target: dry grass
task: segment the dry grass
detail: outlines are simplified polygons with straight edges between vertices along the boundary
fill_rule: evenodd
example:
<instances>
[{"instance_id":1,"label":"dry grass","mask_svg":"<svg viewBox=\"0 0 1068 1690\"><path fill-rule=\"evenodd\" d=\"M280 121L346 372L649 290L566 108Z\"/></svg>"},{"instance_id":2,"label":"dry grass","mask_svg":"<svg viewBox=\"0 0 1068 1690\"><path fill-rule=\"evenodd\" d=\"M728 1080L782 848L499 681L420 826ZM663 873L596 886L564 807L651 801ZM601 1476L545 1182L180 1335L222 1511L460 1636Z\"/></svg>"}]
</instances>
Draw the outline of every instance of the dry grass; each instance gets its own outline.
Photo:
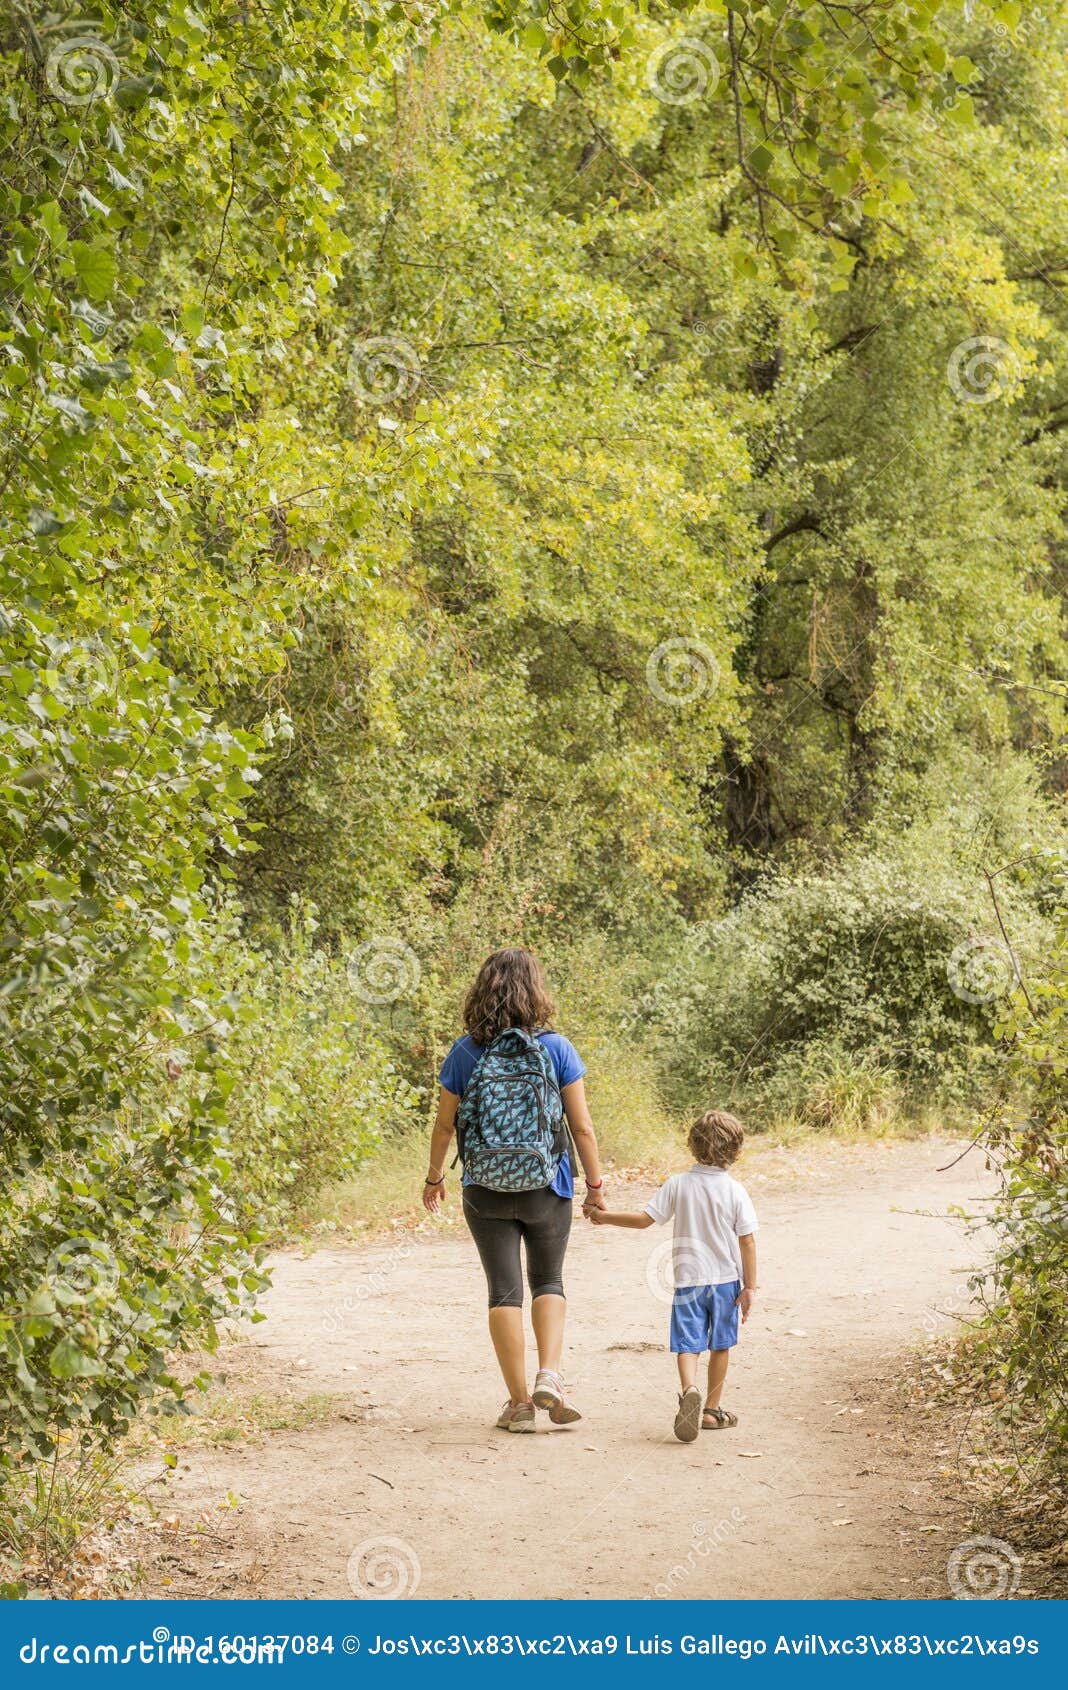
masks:
<instances>
[{"instance_id":1,"label":"dry grass","mask_svg":"<svg viewBox=\"0 0 1068 1690\"><path fill-rule=\"evenodd\" d=\"M287 1430L300 1430L332 1421L349 1406L348 1398L318 1392L299 1397L253 1392L247 1395L228 1389L207 1392L201 1400L192 1402L190 1412L162 1414L142 1423L142 1443L138 1453L196 1447L218 1447L230 1444L262 1441L264 1435Z\"/></svg>"},{"instance_id":2,"label":"dry grass","mask_svg":"<svg viewBox=\"0 0 1068 1690\"><path fill-rule=\"evenodd\" d=\"M635 1053L604 1052L604 1060L595 1048L590 1051L587 1092L606 1168L676 1166L685 1155L685 1124L672 1122L658 1100L647 1063ZM362 1235L397 1218L420 1213L419 1202L427 1166L428 1131L388 1142L356 1176L324 1190L296 1216L292 1227L297 1235L313 1236L335 1230L343 1235ZM449 1180L458 1184L461 1169L457 1168Z\"/></svg>"},{"instance_id":3,"label":"dry grass","mask_svg":"<svg viewBox=\"0 0 1068 1690\"><path fill-rule=\"evenodd\" d=\"M629 1173L656 1180L689 1165L686 1138L689 1120L671 1118L659 1100L648 1062L639 1051L597 1050L595 1040L590 1048L588 1095L606 1172L611 1176ZM361 1239L391 1223L416 1221L422 1214L420 1200L427 1162L428 1131L388 1142L356 1176L323 1190L291 1223L291 1236L313 1245L327 1235ZM933 1110L907 1112L889 1107L876 1112L845 1110L816 1125L810 1117L786 1114L749 1132L746 1159L765 1153L798 1152L829 1140L845 1145L897 1138L923 1138L954 1126ZM447 1171L451 1190L457 1188L461 1170Z\"/></svg>"}]
</instances>

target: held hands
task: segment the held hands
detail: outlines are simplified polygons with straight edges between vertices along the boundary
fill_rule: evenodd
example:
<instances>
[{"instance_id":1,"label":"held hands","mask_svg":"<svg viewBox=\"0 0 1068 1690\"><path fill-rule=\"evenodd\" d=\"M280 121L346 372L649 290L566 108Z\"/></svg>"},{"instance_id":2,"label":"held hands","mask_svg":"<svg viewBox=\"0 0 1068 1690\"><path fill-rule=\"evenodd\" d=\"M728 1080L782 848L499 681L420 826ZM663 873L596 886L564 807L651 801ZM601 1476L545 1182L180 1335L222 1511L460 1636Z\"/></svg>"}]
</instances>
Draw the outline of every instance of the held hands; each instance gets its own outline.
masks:
<instances>
[{"instance_id":1,"label":"held hands","mask_svg":"<svg viewBox=\"0 0 1068 1690\"><path fill-rule=\"evenodd\" d=\"M604 1182L603 1177L597 1187L592 1187L587 1183L582 1209L583 1214L587 1219L594 1220L596 1211L604 1211L607 1207L604 1197Z\"/></svg>"}]
</instances>

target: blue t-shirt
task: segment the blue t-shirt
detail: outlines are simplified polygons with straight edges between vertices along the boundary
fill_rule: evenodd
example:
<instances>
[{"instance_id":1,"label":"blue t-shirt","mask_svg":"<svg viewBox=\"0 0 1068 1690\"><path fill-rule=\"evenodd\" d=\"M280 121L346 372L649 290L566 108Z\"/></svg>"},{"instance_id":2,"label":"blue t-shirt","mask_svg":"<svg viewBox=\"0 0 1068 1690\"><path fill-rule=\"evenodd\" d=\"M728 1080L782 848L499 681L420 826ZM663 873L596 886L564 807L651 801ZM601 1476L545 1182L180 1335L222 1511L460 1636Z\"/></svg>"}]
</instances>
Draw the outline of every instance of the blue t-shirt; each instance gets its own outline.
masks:
<instances>
[{"instance_id":1,"label":"blue t-shirt","mask_svg":"<svg viewBox=\"0 0 1068 1690\"><path fill-rule=\"evenodd\" d=\"M479 1045L467 1034L454 1042L445 1059L438 1077L440 1085L455 1095L462 1097L485 1047ZM560 1033L542 1030L536 1036L548 1051L558 1084L561 1089L585 1075L586 1067L572 1043ZM569 1198L574 1197L574 1184L569 1155L565 1150L550 1189L559 1195ZM472 1183L465 1173L463 1183Z\"/></svg>"}]
</instances>

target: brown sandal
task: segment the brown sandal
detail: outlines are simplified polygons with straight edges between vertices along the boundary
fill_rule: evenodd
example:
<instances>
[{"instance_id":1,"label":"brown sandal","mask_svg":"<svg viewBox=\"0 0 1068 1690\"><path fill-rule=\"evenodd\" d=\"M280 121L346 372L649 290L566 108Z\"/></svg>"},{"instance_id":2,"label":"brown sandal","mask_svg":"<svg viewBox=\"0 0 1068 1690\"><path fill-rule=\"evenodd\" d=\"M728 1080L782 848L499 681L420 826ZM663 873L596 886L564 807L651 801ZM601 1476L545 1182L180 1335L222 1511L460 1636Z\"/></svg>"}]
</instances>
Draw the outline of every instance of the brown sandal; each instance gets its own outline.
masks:
<instances>
[{"instance_id":1,"label":"brown sandal","mask_svg":"<svg viewBox=\"0 0 1068 1690\"><path fill-rule=\"evenodd\" d=\"M735 1427L738 1423L738 1416L719 1407L712 1408L705 1407L702 1416L702 1430L714 1430ZM710 1419L712 1424L706 1424Z\"/></svg>"}]
</instances>

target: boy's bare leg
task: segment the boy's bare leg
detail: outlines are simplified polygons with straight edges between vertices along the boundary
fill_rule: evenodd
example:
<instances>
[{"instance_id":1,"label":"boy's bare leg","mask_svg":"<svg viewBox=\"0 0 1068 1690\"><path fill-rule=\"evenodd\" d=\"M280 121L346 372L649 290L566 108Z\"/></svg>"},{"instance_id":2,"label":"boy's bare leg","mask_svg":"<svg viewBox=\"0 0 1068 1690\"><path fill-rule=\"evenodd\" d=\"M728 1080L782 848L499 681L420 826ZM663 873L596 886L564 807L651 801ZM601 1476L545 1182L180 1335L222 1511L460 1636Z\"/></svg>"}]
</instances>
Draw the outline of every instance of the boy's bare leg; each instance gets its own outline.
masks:
<instances>
[{"instance_id":1,"label":"boy's bare leg","mask_svg":"<svg viewBox=\"0 0 1068 1690\"><path fill-rule=\"evenodd\" d=\"M705 1407L710 1410L719 1407L729 1361L730 1349L710 1351L708 1369L708 1386Z\"/></svg>"},{"instance_id":2,"label":"boy's bare leg","mask_svg":"<svg viewBox=\"0 0 1068 1690\"><path fill-rule=\"evenodd\" d=\"M699 1357L695 1354L680 1353L676 1356L677 1361L680 1383L684 1391L688 1388L696 1385Z\"/></svg>"}]
</instances>

